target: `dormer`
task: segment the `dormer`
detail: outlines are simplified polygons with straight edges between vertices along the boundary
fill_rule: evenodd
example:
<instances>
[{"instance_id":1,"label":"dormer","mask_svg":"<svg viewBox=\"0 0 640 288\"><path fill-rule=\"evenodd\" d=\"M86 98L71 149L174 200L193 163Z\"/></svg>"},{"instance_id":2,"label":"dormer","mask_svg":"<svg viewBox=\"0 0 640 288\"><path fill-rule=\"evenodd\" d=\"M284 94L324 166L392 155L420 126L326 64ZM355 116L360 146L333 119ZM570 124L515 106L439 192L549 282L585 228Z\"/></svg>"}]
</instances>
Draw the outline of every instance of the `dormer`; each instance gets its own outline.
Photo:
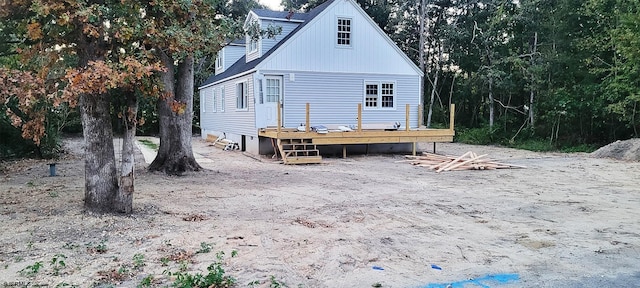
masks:
<instances>
[{"instance_id":1,"label":"dormer","mask_svg":"<svg viewBox=\"0 0 640 288\"><path fill-rule=\"evenodd\" d=\"M231 42L225 46L220 50L216 56L215 65L215 75L221 74L228 68L245 55L245 39L238 39Z\"/></svg>"},{"instance_id":2,"label":"dormer","mask_svg":"<svg viewBox=\"0 0 640 288\"><path fill-rule=\"evenodd\" d=\"M287 12L279 11L274 11L263 9L254 9L249 12L243 26L246 32L250 29L255 29L259 31L267 30L270 27L281 27L281 33L272 38L259 37L258 39L252 39L249 33L245 33L245 37L246 45L245 49L246 57L246 63L261 57L265 54L299 25L305 21L307 17L306 13Z\"/></svg>"}]
</instances>

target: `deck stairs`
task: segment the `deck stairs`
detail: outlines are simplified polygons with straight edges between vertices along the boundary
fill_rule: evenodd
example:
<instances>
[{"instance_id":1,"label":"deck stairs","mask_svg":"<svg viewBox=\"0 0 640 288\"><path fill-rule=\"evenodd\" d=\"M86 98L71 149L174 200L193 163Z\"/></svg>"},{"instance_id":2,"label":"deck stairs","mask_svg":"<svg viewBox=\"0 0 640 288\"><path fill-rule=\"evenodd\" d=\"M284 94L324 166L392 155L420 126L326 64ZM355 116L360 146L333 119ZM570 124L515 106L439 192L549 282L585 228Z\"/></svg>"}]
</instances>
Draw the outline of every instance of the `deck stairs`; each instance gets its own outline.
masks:
<instances>
[{"instance_id":1,"label":"deck stairs","mask_svg":"<svg viewBox=\"0 0 640 288\"><path fill-rule=\"evenodd\" d=\"M319 151L316 145L312 143L312 139L278 139L278 145L279 151L282 156L283 162L285 164L316 164L322 162L322 156L320 156Z\"/></svg>"}]
</instances>

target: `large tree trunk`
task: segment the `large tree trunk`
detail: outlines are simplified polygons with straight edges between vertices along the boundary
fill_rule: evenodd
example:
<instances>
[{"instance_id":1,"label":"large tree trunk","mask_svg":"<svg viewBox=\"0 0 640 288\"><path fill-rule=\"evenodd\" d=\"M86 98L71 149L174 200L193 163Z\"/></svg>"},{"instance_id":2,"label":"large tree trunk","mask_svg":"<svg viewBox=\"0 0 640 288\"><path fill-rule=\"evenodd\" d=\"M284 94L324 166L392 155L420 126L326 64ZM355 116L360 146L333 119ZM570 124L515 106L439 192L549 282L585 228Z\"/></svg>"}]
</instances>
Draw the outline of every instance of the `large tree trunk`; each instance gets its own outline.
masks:
<instances>
[{"instance_id":1,"label":"large tree trunk","mask_svg":"<svg viewBox=\"0 0 640 288\"><path fill-rule=\"evenodd\" d=\"M126 213L131 213L133 200L135 173L135 161L134 146L137 121L137 116L138 104L135 93L132 91L126 91L125 93L126 111L123 116L123 121L125 125L125 129L123 136L121 168L119 189L114 201L114 208L117 212Z\"/></svg>"},{"instance_id":2,"label":"large tree trunk","mask_svg":"<svg viewBox=\"0 0 640 288\"><path fill-rule=\"evenodd\" d=\"M110 101L106 94L87 94L80 95L79 104L85 147L84 159L85 181L85 210L101 213L113 211L113 202L118 189L118 183L113 141L113 133L110 114ZM79 60L79 67L87 67L89 61L102 60L105 53L103 40L82 35L78 36L78 44L76 49Z\"/></svg>"},{"instance_id":3,"label":"large tree trunk","mask_svg":"<svg viewBox=\"0 0 640 288\"><path fill-rule=\"evenodd\" d=\"M118 184L113 142L112 126L110 116L110 103L106 95L98 94L85 94L80 97L80 108L85 144L84 160L85 164L85 208L93 212L112 212L114 198L118 189Z\"/></svg>"},{"instance_id":4,"label":"large tree trunk","mask_svg":"<svg viewBox=\"0 0 640 288\"><path fill-rule=\"evenodd\" d=\"M149 167L150 171L162 171L171 175L179 175L188 171L198 171L203 168L195 161L192 149L191 141L192 133L193 103L194 76L193 72L194 64L193 54L186 57L178 64L176 75L173 60L169 55L161 52L161 59L167 70L161 75L165 88L166 95L159 100L158 105L160 132L160 146L156 157Z\"/></svg>"}]
</instances>

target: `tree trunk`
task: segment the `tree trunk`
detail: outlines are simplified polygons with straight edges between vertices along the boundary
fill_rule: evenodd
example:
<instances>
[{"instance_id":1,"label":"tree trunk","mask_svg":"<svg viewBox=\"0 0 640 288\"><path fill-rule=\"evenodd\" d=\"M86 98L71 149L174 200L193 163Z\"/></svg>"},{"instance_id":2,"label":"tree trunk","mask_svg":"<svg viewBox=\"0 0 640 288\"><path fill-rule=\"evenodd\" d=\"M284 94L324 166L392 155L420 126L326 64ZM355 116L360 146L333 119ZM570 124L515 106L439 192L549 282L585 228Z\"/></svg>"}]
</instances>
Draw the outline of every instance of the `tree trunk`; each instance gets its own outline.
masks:
<instances>
[{"instance_id":1,"label":"tree trunk","mask_svg":"<svg viewBox=\"0 0 640 288\"><path fill-rule=\"evenodd\" d=\"M104 94L87 94L80 95L79 106L83 130L84 144L85 195L84 204L86 210L99 213L112 212L114 199L118 189L118 183L113 141L113 133L110 114L110 104L109 97ZM89 61L103 60L105 54L104 45L101 39L79 35L76 51L79 59L78 67L87 67Z\"/></svg>"},{"instance_id":2,"label":"tree trunk","mask_svg":"<svg viewBox=\"0 0 640 288\"><path fill-rule=\"evenodd\" d=\"M432 119L433 109L434 102L437 89L438 89L439 73L441 69L441 65L443 53L442 45L438 45L438 55L437 62L435 67L436 71L434 78L435 78L433 84L432 90L430 96L429 108L428 112L426 128L430 128ZM440 95L439 98L440 100Z\"/></svg>"},{"instance_id":3,"label":"tree trunk","mask_svg":"<svg viewBox=\"0 0 640 288\"><path fill-rule=\"evenodd\" d=\"M426 17L427 13L426 0L421 0L419 14L419 27L420 31L419 42L419 63L420 69L424 75L421 79L420 102L421 107L425 107L425 101L424 97L426 85L425 81L425 77L428 77L426 71L426 60L424 55L425 45L425 37L426 23L427 19ZM424 122L424 118L419 119L419 125Z\"/></svg>"},{"instance_id":4,"label":"tree trunk","mask_svg":"<svg viewBox=\"0 0 640 288\"><path fill-rule=\"evenodd\" d=\"M489 98L489 125L490 129L492 129L494 124L494 106L493 87L493 79L491 76L489 79L488 100Z\"/></svg>"},{"instance_id":5,"label":"tree trunk","mask_svg":"<svg viewBox=\"0 0 640 288\"><path fill-rule=\"evenodd\" d=\"M435 95L438 83L439 75L439 66L436 71L435 78L432 89L430 97L427 120L426 127L430 129L432 119L433 107Z\"/></svg>"},{"instance_id":6,"label":"tree trunk","mask_svg":"<svg viewBox=\"0 0 640 288\"><path fill-rule=\"evenodd\" d=\"M192 54L184 58L178 65L176 75L173 59L161 51L161 59L167 71L160 74L165 87L165 96L158 100L158 107L160 131L160 146L156 157L149 167L150 171L163 171L170 175L179 175L188 171L198 171L203 168L195 161L192 149L191 141L192 133L194 73L194 59Z\"/></svg>"},{"instance_id":7,"label":"tree trunk","mask_svg":"<svg viewBox=\"0 0 640 288\"><path fill-rule=\"evenodd\" d=\"M535 121L534 114L534 102L535 90L534 88L536 84L535 83L535 77L533 72L531 72L531 87L530 91L529 108L529 121L532 129L533 131L534 125L534 119ZM532 49L532 55L530 59L530 64L532 69L535 64L535 59L537 51L537 46L538 34L539 33L535 32L534 37L534 41Z\"/></svg>"},{"instance_id":8,"label":"tree trunk","mask_svg":"<svg viewBox=\"0 0 640 288\"><path fill-rule=\"evenodd\" d=\"M123 116L123 122L125 125L125 130L123 134L122 154L120 180L119 189L114 201L114 209L118 212L130 214L132 211L133 195L134 191L135 169L135 161L134 146L137 122L137 116L138 104L135 93L132 91L126 91L125 93L126 111Z\"/></svg>"},{"instance_id":9,"label":"tree trunk","mask_svg":"<svg viewBox=\"0 0 640 288\"><path fill-rule=\"evenodd\" d=\"M118 189L118 184L113 142L112 126L110 116L110 103L106 95L100 94L85 94L80 97L80 108L85 144L84 160L85 164L85 208L90 211L102 213L107 212L112 212L114 198Z\"/></svg>"}]
</instances>

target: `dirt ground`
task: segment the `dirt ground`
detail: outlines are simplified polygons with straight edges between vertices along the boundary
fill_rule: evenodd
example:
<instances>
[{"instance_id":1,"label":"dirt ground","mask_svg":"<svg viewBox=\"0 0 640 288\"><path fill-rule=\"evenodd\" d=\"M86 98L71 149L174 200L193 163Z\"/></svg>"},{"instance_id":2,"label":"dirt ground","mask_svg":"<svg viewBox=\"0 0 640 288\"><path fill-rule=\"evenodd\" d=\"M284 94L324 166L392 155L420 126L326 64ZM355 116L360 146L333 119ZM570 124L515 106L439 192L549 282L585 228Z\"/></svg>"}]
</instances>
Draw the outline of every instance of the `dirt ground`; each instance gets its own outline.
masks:
<instances>
[{"instance_id":1,"label":"dirt ground","mask_svg":"<svg viewBox=\"0 0 640 288\"><path fill-rule=\"evenodd\" d=\"M208 265L216 261L216 252L223 251L226 273L237 278L238 287L275 287L279 284L294 287L640 287L640 163L598 158L585 154L538 153L497 147L456 144L438 144L438 153L458 156L469 151L528 168L485 171L456 171L439 173L402 162L403 155L360 155L347 158L327 158L319 165L285 166L267 158L255 159L241 153L218 150L194 137L194 150L206 171L178 177L146 172L142 164L138 170L133 216L90 215L83 211L83 171L80 155L68 155L57 162L57 177L49 177L47 161L25 160L2 164L0 171L0 287L72 286L135 287L147 277L153 276L152 286L168 286L174 280L162 271L186 271L205 273ZM66 141L68 151L77 151L82 147L79 139L71 139ZM422 150L432 149L431 143L423 143Z\"/></svg>"}]
</instances>

